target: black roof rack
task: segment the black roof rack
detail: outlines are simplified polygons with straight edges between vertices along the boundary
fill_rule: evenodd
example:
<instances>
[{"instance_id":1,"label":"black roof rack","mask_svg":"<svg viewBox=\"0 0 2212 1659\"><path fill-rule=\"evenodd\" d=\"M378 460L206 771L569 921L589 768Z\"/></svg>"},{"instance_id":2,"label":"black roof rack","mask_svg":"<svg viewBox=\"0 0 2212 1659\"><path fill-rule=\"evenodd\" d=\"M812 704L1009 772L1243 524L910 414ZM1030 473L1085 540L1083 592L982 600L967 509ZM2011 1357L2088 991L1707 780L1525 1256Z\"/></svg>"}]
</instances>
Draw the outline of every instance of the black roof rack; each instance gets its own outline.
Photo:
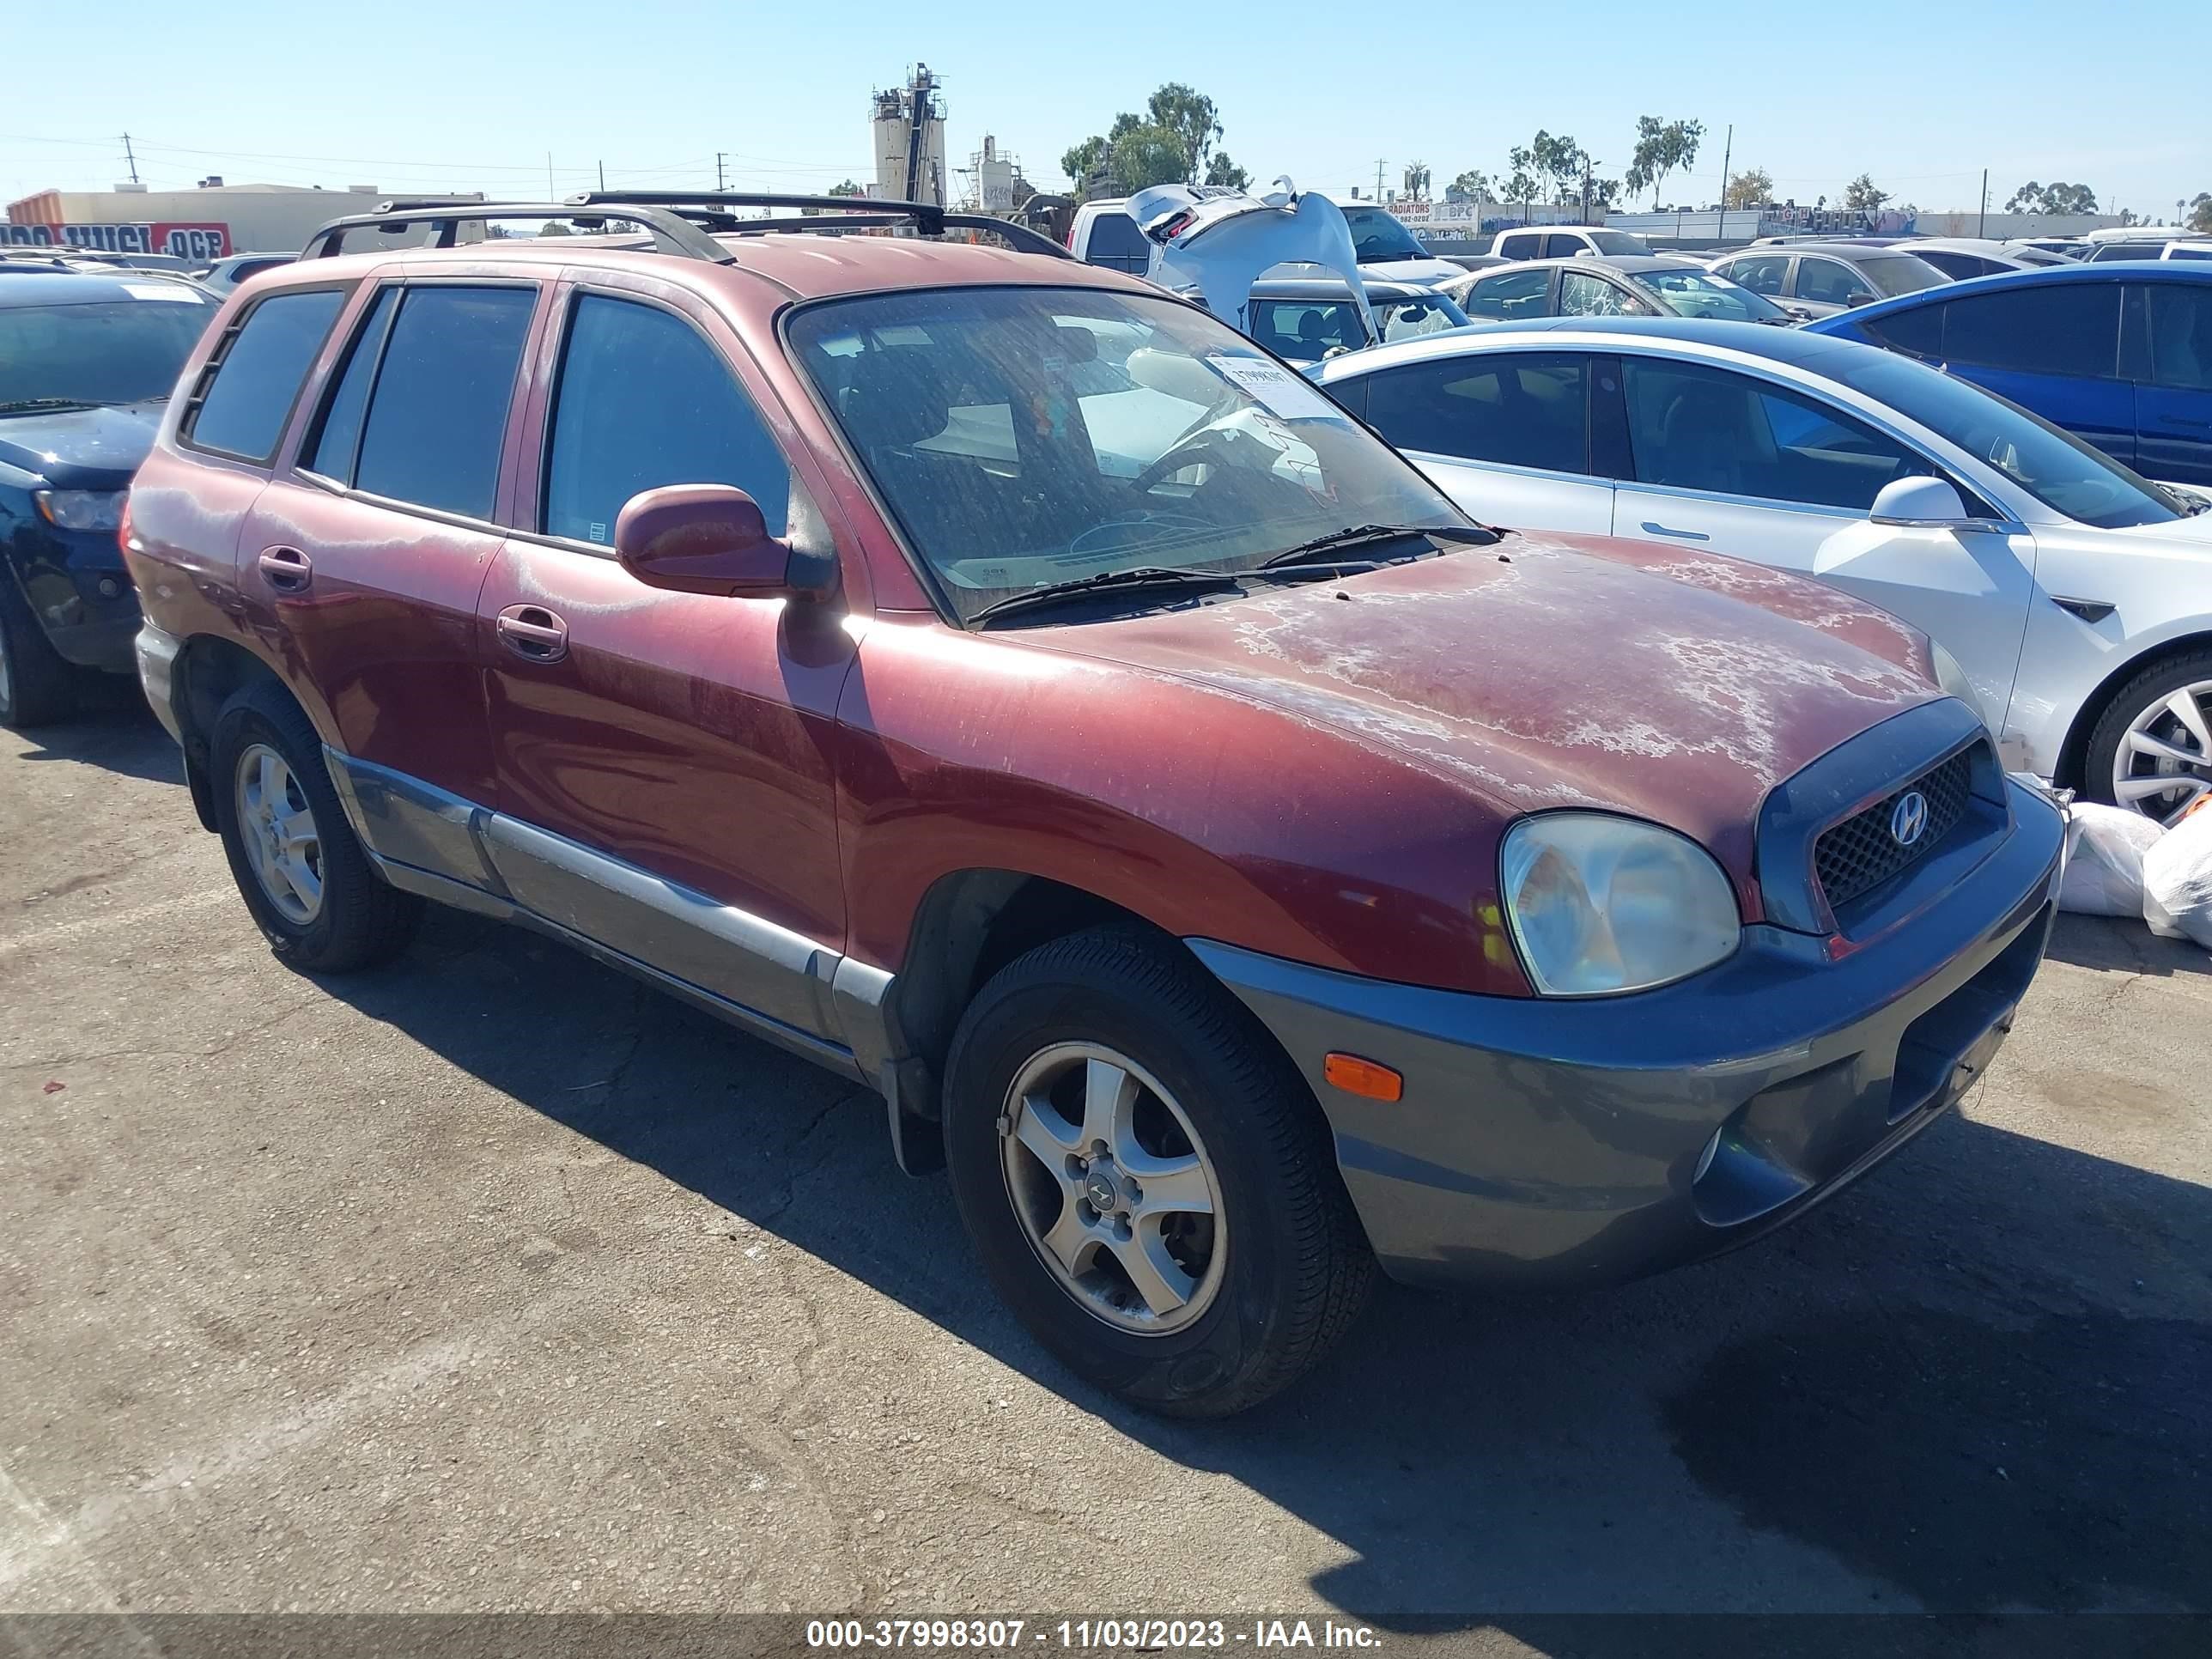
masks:
<instances>
[{"instance_id":1,"label":"black roof rack","mask_svg":"<svg viewBox=\"0 0 2212 1659\"><path fill-rule=\"evenodd\" d=\"M349 231L371 228L392 233L419 223L438 227L434 246L453 247L460 224L492 219L562 220L586 225L617 221L636 223L653 234L662 250L714 263L732 263L731 251L712 239L716 234L787 233L831 234L910 225L923 235L938 235L948 229L981 230L1001 236L1019 251L1073 259L1070 251L1030 226L987 215L951 211L933 204L867 198L718 191L604 191L579 193L559 204L393 198L371 211L333 219L311 234L301 254L302 259L338 254ZM729 210L745 207L797 210L801 217L744 219Z\"/></svg>"}]
</instances>

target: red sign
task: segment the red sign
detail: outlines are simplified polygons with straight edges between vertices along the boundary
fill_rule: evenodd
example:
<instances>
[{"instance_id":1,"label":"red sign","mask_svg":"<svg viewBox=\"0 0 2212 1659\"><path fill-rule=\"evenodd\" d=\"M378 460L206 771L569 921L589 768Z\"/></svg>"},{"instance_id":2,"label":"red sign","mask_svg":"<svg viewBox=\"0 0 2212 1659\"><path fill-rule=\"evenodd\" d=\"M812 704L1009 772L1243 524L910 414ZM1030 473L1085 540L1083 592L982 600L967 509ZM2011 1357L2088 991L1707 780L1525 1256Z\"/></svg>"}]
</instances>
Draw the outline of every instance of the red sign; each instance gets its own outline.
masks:
<instances>
[{"instance_id":1,"label":"red sign","mask_svg":"<svg viewBox=\"0 0 2212 1659\"><path fill-rule=\"evenodd\" d=\"M9 245L81 248L88 252L170 254L190 260L209 262L227 256L231 250L227 223L204 222L145 223L35 224L0 223L0 240Z\"/></svg>"}]
</instances>

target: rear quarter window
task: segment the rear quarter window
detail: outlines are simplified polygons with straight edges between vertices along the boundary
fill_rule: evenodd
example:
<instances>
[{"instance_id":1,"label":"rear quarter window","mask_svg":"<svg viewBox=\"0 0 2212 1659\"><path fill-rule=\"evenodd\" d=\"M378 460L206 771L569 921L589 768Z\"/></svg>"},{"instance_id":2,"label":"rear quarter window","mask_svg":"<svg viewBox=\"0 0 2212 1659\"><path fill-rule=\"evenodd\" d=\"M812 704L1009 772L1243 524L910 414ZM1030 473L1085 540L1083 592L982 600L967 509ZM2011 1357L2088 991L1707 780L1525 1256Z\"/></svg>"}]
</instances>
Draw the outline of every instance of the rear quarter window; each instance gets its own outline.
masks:
<instances>
[{"instance_id":1,"label":"rear quarter window","mask_svg":"<svg viewBox=\"0 0 2212 1659\"><path fill-rule=\"evenodd\" d=\"M185 421L183 436L187 444L258 463L267 461L274 451L288 415L346 296L342 289L319 289L274 295L256 303L227 334L204 374Z\"/></svg>"}]
</instances>

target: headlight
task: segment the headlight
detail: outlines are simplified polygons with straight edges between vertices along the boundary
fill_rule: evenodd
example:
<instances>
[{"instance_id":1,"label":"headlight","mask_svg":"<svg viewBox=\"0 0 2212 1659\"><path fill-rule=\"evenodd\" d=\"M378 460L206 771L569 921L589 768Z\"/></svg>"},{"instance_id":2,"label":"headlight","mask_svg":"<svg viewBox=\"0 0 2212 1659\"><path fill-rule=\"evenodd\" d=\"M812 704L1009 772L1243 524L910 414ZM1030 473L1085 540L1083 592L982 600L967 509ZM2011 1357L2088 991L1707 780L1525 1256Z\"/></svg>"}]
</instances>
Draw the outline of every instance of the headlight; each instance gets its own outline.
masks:
<instances>
[{"instance_id":1,"label":"headlight","mask_svg":"<svg viewBox=\"0 0 2212 1659\"><path fill-rule=\"evenodd\" d=\"M1634 818L1588 812L1552 812L1521 819L1504 836L1500 858L1504 907L1523 961L1540 994L1556 996L1585 996L1644 989L1684 978L1729 957L1740 943L1741 920L1729 882L1711 855L1685 836Z\"/></svg>"},{"instance_id":2,"label":"headlight","mask_svg":"<svg viewBox=\"0 0 2212 1659\"><path fill-rule=\"evenodd\" d=\"M1946 695L1962 701L1988 724L1987 716L1976 688L1962 666L1941 644L1930 640L1929 643L1933 665L1939 685Z\"/></svg>"},{"instance_id":3,"label":"headlight","mask_svg":"<svg viewBox=\"0 0 2212 1659\"><path fill-rule=\"evenodd\" d=\"M34 493L34 500L42 516L53 525L67 530L113 532L118 527L120 514L126 491L44 490Z\"/></svg>"}]
</instances>

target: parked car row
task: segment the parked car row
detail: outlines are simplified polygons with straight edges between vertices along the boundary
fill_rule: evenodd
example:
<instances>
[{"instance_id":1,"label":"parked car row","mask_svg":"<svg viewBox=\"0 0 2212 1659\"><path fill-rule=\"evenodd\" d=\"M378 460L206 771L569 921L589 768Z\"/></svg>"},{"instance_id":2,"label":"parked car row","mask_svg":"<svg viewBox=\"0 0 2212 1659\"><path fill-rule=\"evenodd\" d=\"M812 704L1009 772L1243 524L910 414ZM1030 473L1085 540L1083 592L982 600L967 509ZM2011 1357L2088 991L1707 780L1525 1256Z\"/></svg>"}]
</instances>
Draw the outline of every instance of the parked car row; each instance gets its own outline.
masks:
<instances>
[{"instance_id":1,"label":"parked car row","mask_svg":"<svg viewBox=\"0 0 2212 1659\"><path fill-rule=\"evenodd\" d=\"M352 221L231 295L191 345L118 532L145 609L137 666L254 921L286 962L337 973L394 956L428 898L532 927L879 1091L901 1164L945 1166L986 1279L1076 1372L1151 1408L1200 1415L1240 1409L1292 1382L1348 1324L1374 1272L1442 1283L1588 1285L1700 1258L1786 1224L1921 1133L1990 1061L2045 948L2063 827L2048 799L2006 778L1974 676L1913 628L1833 585L1690 542L1543 531L1526 497L1476 493L1401 427L1420 465L1376 434L1417 407L1463 405L1610 499L1650 488L1655 525L1751 465L1910 490L1916 517L1981 504L2056 534L2041 450L2014 480L1972 444L1830 395L1890 449L1765 414L1784 454L1726 459L1711 389L1644 382L1683 369L1638 342L1710 337L1716 372L1850 358L2003 407L1899 356L1779 328L1650 319L1544 322L1509 376L1461 353L1519 330L1461 328L1324 359L1318 386L1197 306L1079 261L927 240L722 234L641 202L654 248L514 241L333 257ZM1632 462L1670 455L1688 478L1596 477L1621 422Z\"/></svg>"}]
</instances>

